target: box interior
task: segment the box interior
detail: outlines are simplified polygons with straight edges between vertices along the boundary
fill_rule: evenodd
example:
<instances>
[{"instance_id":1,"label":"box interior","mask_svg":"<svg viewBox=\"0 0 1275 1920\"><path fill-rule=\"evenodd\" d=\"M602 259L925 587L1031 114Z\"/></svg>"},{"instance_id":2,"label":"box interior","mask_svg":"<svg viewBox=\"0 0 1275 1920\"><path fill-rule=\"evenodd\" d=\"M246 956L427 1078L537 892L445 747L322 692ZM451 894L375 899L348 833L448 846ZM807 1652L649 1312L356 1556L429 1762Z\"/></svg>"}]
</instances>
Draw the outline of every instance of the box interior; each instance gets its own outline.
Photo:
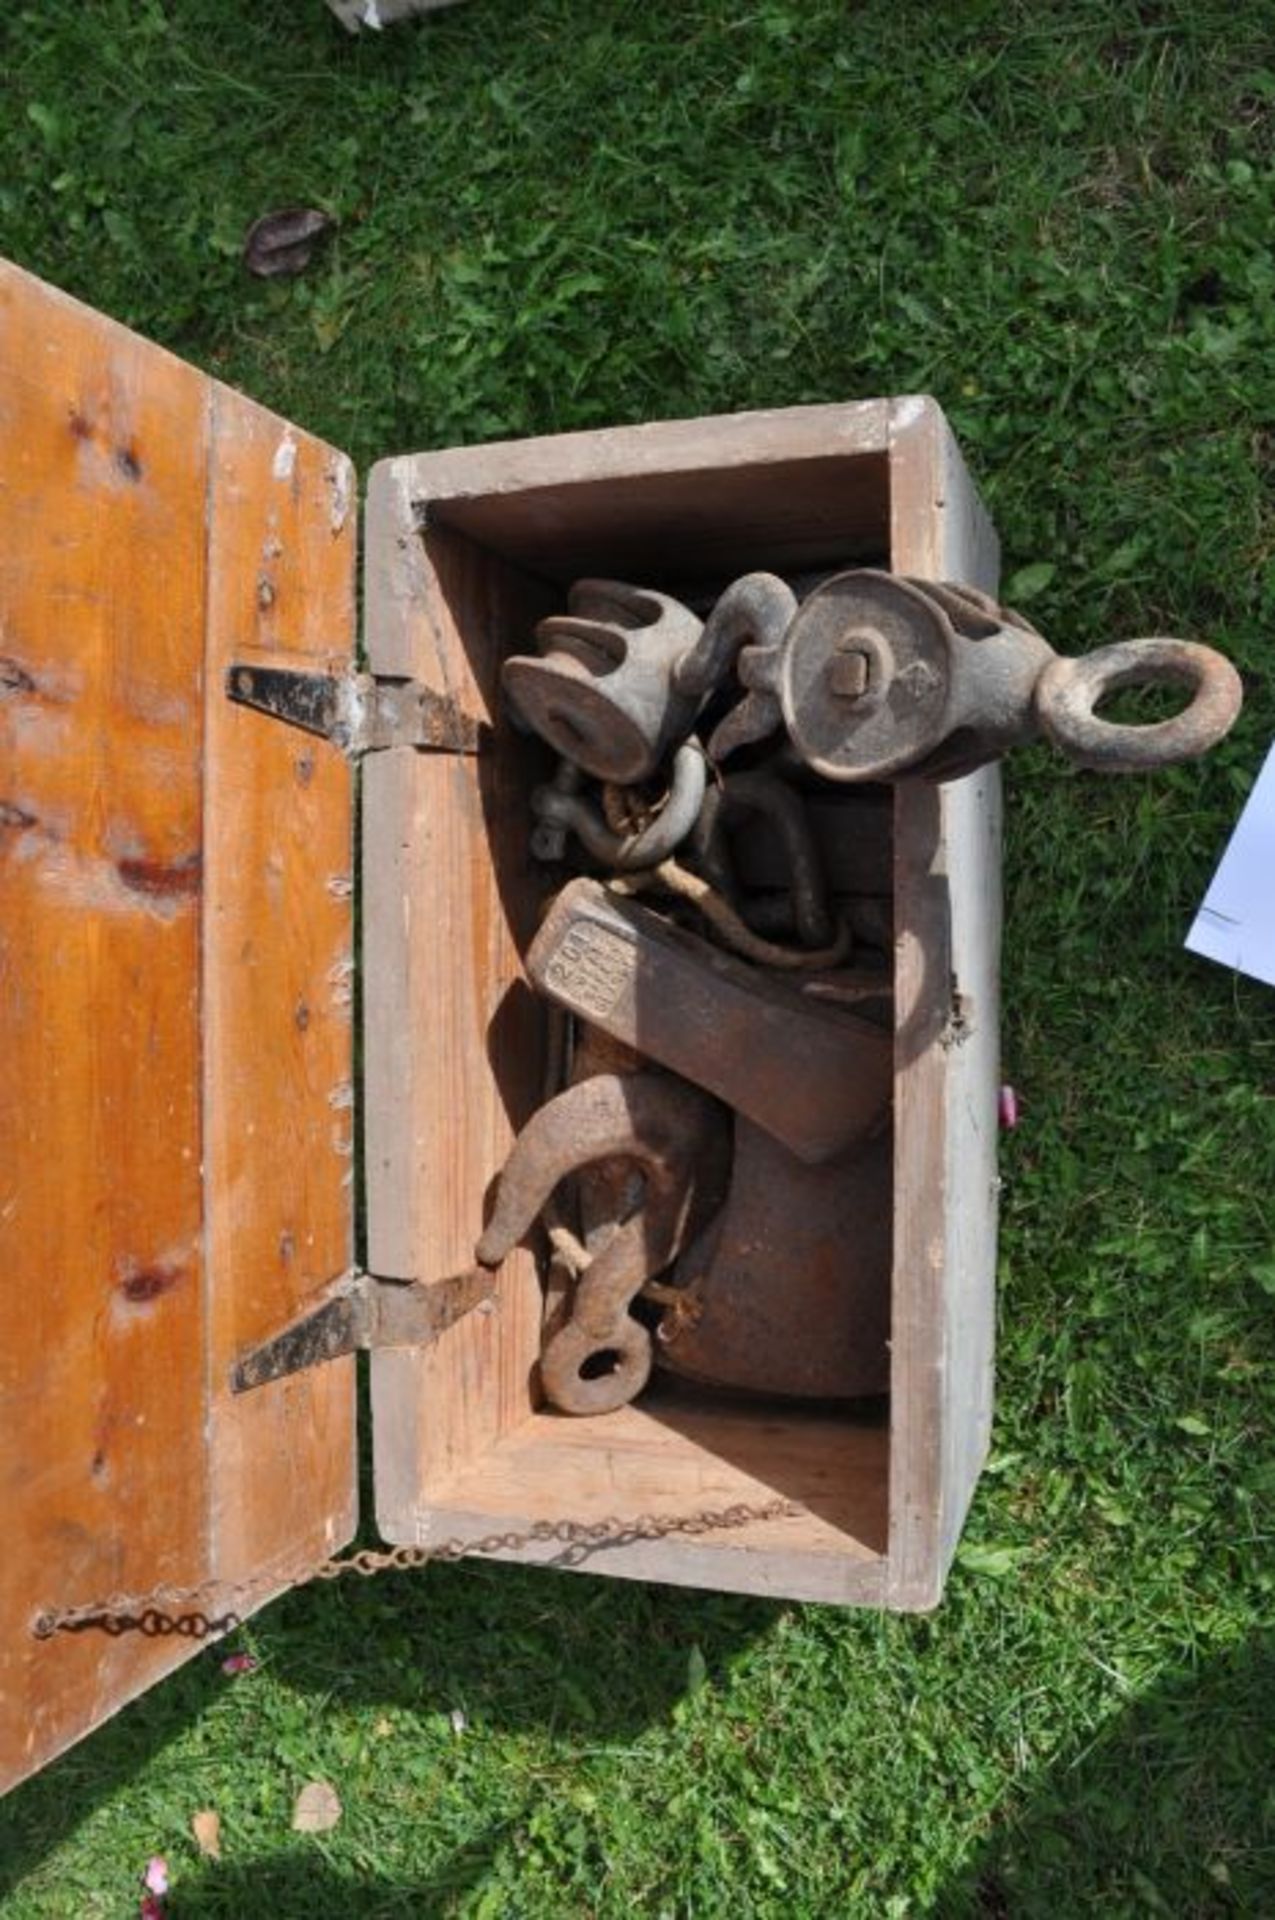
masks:
<instances>
[{"instance_id":1,"label":"box interior","mask_svg":"<svg viewBox=\"0 0 1275 1920\"><path fill-rule=\"evenodd\" d=\"M761 568L789 575L829 566L883 562L889 547L888 457L883 451L778 460L715 471L652 472L524 487L508 494L490 493L428 502L429 524L451 528L530 574L566 587L580 577L611 577L685 593L693 600L719 588L740 573Z\"/></svg>"},{"instance_id":2,"label":"box interior","mask_svg":"<svg viewBox=\"0 0 1275 1920\"><path fill-rule=\"evenodd\" d=\"M412 995L415 1074L432 1085L414 1088L410 1270L433 1279L469 1263L509 1141L544 1096L543 1009L522 975L521 958L562 871L539 869L527 853L529 788L553 768L547 748L518 736L500 712L497 675L504 655L528 648L536 619L565 605L564 584L583 575L631 579L704 604L735 574L762 568L792 577L845 564L889 564L889 466L884 450L699 472L571 481L498 493L414 500L425 564L415 576L429 602L426 624L447 684L486 709L496 736L477 760L413 754L393 775L408 853L412 915L420 935ZM657 1375L638 1401L617 1413L580 1419L536 1404L541 1295L532 1256L518 1252L502 1268L497 1311L469 1317L425 1351L376 1356L379 1517L387 1537L419 1539L540 1519L678 1515L786 1500L797 1511L713 1535L649 1540L587 1560L594 1570L820 1598L876 1598L888 1537L889 1419L885 1402L807 1405L731 1395ZM889 842L891 813L884 799L871 812L873 831ZM405 1406L410 1460L401 1464ZM552 1548L519 1557L553 1558Z\"/></svg>"}]
</instances>

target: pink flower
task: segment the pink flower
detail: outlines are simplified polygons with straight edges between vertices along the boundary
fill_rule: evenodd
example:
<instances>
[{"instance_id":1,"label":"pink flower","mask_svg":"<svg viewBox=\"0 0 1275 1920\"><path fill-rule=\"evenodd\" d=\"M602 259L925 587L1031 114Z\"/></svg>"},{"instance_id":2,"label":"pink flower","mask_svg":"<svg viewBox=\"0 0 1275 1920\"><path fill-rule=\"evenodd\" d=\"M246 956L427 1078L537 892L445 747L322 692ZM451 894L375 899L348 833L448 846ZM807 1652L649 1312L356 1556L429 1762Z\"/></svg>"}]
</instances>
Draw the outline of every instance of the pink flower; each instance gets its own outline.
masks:
<instances>
[{"instance_id":1,"label":"pink flower","mask_svg":"<svg viewBox=\"0 0 1275 1920\"><path fill-rule=\"evenodd\" d=\"M1005 1084L999 1088L998 1105L998 1115L1000 1127L1004 1130L1012 1130L1019 1125L1019 1105L1018 1096L1013 1086Z\"/></svg>"},{"instance_id":2,"label":"pink flower","mask_svg":"<svg viewBox=\"0 0 1275 1920\"><path fill-rule=\"evenodd\" d=\"M254 1656L246 1652L237 1652L229 1655L221 1662L221 1669L224 1674L233 1676L254 1671L259 1663Z\"/></svg>"},{"instance_id":3,"label":"pink flower","mask_svg":"<svg viewBox=\"0 0 1275 1920\"><path fill-rule=\"evenodd\" d=\"M161 1856L153 1856L149 1861L142 1877L143 1885L148 1894L161 1897L169 1891L169 1874L166 1860Z\"/></svg>"}]
</instances>

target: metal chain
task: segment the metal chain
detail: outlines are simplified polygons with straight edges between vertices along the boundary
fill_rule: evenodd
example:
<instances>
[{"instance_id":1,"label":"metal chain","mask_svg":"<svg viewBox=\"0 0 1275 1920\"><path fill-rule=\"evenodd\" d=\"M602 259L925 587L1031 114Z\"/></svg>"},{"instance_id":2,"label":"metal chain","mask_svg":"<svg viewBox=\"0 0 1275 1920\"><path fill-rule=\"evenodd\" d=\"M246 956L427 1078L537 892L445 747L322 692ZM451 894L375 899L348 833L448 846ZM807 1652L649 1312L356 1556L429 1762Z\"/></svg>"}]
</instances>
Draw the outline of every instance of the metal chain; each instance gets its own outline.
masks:
<instances>
[{"instance_id":1,"label":"metal chain","mask_svg":"<svg viewBox=\"0 0 1275 1920\"><path fill-rule=\"evenodd\" d=\"M536 1544L560 1544L564 1550L551 1563L556 1567L580 1567L594 1551L678 1535L690 1537L739 1529L751 1523L796 1516L802 1510L793 1502L779 1498L757 1506L743 1503L676 1516L643 1514L627 1519L609 1518L594 1522L542 1520L526 1529L492 1533L472 1540L453 1538L431 1545L403 1545L381 1550L367 1548L283 1575L273 1570L243 1582L228 1584L210 1580L188 1588L160 1585L141 1593L116 1593L86 1605L44 1608L32 1621L30 1630L34 1638L47 1641L60 1632L101 1631L113 1636L135 1631L150 1637L178 1636L198 1640L221 1636L241 1623L243 1616L232 1603L244 1604L319 1580L330 1581L350 1575L365 1577L518 1550Z\"/></svg>"}]
</instances>

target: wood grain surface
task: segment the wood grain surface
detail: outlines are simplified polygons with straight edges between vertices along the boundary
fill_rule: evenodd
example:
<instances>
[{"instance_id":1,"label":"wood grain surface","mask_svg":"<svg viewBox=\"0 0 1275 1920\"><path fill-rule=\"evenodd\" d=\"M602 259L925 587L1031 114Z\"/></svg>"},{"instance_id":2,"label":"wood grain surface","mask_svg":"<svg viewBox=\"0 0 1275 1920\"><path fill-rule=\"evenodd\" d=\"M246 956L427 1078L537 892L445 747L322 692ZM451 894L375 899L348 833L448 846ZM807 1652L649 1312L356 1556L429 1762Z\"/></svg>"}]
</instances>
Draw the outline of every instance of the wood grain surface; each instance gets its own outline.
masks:
<instances>
[{"instance_id":1,"label":"wood grain surface","mask_svg":"<svg viewBox=\"0 0 1275 1920\"><path fill-rule=\"evenodd\" d=\"M992 1408L997 1222L997 1084L999 1068L999 960L1001 925L1000 769L995 764L948 784L901 780L895 791L896 1032L894 1324L892 1358L890 1605L919 1610L936 1604L988 1446ZM999 545L943 414L932 400L909 396L892 408L892 567L911 576L968 583L994 594L999 580Z\"/></svg>"},{"instance_id":2,"label":"wood grain surface","mask_svg":"<svg viewBox=\"0 0 1275 1920\"><path fill-rule=\"evenodd\" d=\"M0 1790L33 1771L192 1651L192 1641L85 1633L36 1642L29 1629L36 1610L166 1584L227 1581L328 1549L354 1527L352 1380L349 1364L230 1406L225 1388L230 1359L341 1272L349 1260L350 779L334 749L304 741L313 772L296 774L303 736L226 707L223 665L238 650L296 665L349 654L354 536L348 469L339 457L180 362L14 268L0 264L0 1505L8 1531L0 1568Z\"/></svg>"},{"instance_id":3,"label":"wood grain surface","mask_svg":"<svg viewBox=\"0 0 1275 1920\"><path fill-rule=\"evenodd\" d=\"M478 757L395 750L375 756L366 769L363 811L366 997L365 1029L369 1266L383 1277L435 1281L471 1267L491 1188L515 1135L542 1096L544 1022L523 972L522 956L535 930L544 880L527 853L526 793L549 768L537 746L519 739L500 710L497 679L500 660L554 602L543 586L445 527L423 539L418 572L426 597L412 606L426 620L437 673L464 708L496 730ZM502 1266L495 1309L469 1315L428 1348L377 1353L371 1360L378 1512L383 1518L397 1504L399 1485L413 1504L422 1475L428 1483L479 1454L527 1416L539 1344L541 1297L532 1254L520 1249ZM369 664L382 665L374 644Z\"/></svg>"},{"instance_id":4,"label":"wood grain surface","mask_svg":"<svg viewBox=\"0 0 1275 1920\"><path fill-rule=\"evenodd\" d=\"M565 1562L573 1570L698 1587L842 1604L880 1604L885 1596L889 1432L884 1421L849 1421L841 1414L777 1403L717 1401L664 1381L635 1404L608 1415L565 1418L546 1411L531 1416L447 1477L431 1482L428 1512L419 1514L418 1538L468 1538L567 1517L585 1524L641 1516L675 1523L667 1537L624 1541ZM679 1534L676 1521L741 1505L763 1509L777 1500L791 1502L795 1511L723 1531ZM561 1561L563 1546L550 1540L507 1556L546 1563Z\"/></svg>"}]
</instances>

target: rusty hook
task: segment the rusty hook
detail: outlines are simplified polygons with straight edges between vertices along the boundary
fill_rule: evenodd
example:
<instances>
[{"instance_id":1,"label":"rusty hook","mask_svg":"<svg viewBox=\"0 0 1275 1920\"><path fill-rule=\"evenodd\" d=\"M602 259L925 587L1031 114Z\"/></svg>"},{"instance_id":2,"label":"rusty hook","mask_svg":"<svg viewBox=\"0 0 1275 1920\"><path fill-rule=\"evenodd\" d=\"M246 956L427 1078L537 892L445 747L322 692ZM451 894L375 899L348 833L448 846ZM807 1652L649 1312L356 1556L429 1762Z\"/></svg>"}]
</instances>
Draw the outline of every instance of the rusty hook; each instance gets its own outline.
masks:
<instances>
[{"instance_id":1,"label":"rusty hook","mask_svg":"<svg viewBox=\"0 0 1275 1920\"><path fill-rule=\"evenodd\" d=\"M642 1203L622 1221L579 1279L571 1317L546 1340L540 1363L545 1396L563 1411L581 1414L609 1412L630 1401L646 1382L651 1366L651 1336L627 1309L644 1284L670 1264L680 1247L690 1215L697 1169L717 1155L728 1118L718 1102L674 1076L646 1070L635 1074L600 1074L566 1089L536 1112L518 1136L501 1175L494 1213L475 1251L479 1265L497 1266L532 1224L563 1177L601 1160L630 1156L643 1171Z\"/></svg>"},{"instance_id":2,"label":"rusty hook","mask_svg":"<svg viewBox=\"0 0 1275 1920\"><path fill-rule=\"evenodd\" d=\"M759 571L735 580L718 599L695 646L679 663L674 676L678 690L703 699L735 673L747 692L715 728L708 743L709 758L715 765L742 746L768 737L780 726L782 717L774 686L781 645L799 606L795 594L779 576Z\"/></svg>"},{"instance_id":3,"label":"rusty hook","mask_svg":"<svg viewBox=\"0 0 1275 1920\"><path fill-rule=\"evenodd\" d=\"M702 700L731 675L746 648L772 653L777 650L797 609L797 599L791 588L777 575L756 571L738 578L720 595L696 643L675 667L674 680L679 692Z\"/></svg>"},{"instance_id":4,"label":"rusty hook","mask_svg":"<svg viewBox=\"0 0 1275 1920\"><path fill-rule=\"evenodd\" d=\"M1239 712L1243 696L1242 681L1230 661L1213 649L1174 637L1153 637L1112 644L1078 658L1058 656L1047 665L1034 686L1034 715L1047 738L1076 764L1094 771L1138 772L1202 756L1227 733ZM1159 723L1123 724L1102 719L1096 710L1102 700L1120 688L1161 684L1187 688L1192 697L1183 711Z\"/></svg>"}]
</instances>

